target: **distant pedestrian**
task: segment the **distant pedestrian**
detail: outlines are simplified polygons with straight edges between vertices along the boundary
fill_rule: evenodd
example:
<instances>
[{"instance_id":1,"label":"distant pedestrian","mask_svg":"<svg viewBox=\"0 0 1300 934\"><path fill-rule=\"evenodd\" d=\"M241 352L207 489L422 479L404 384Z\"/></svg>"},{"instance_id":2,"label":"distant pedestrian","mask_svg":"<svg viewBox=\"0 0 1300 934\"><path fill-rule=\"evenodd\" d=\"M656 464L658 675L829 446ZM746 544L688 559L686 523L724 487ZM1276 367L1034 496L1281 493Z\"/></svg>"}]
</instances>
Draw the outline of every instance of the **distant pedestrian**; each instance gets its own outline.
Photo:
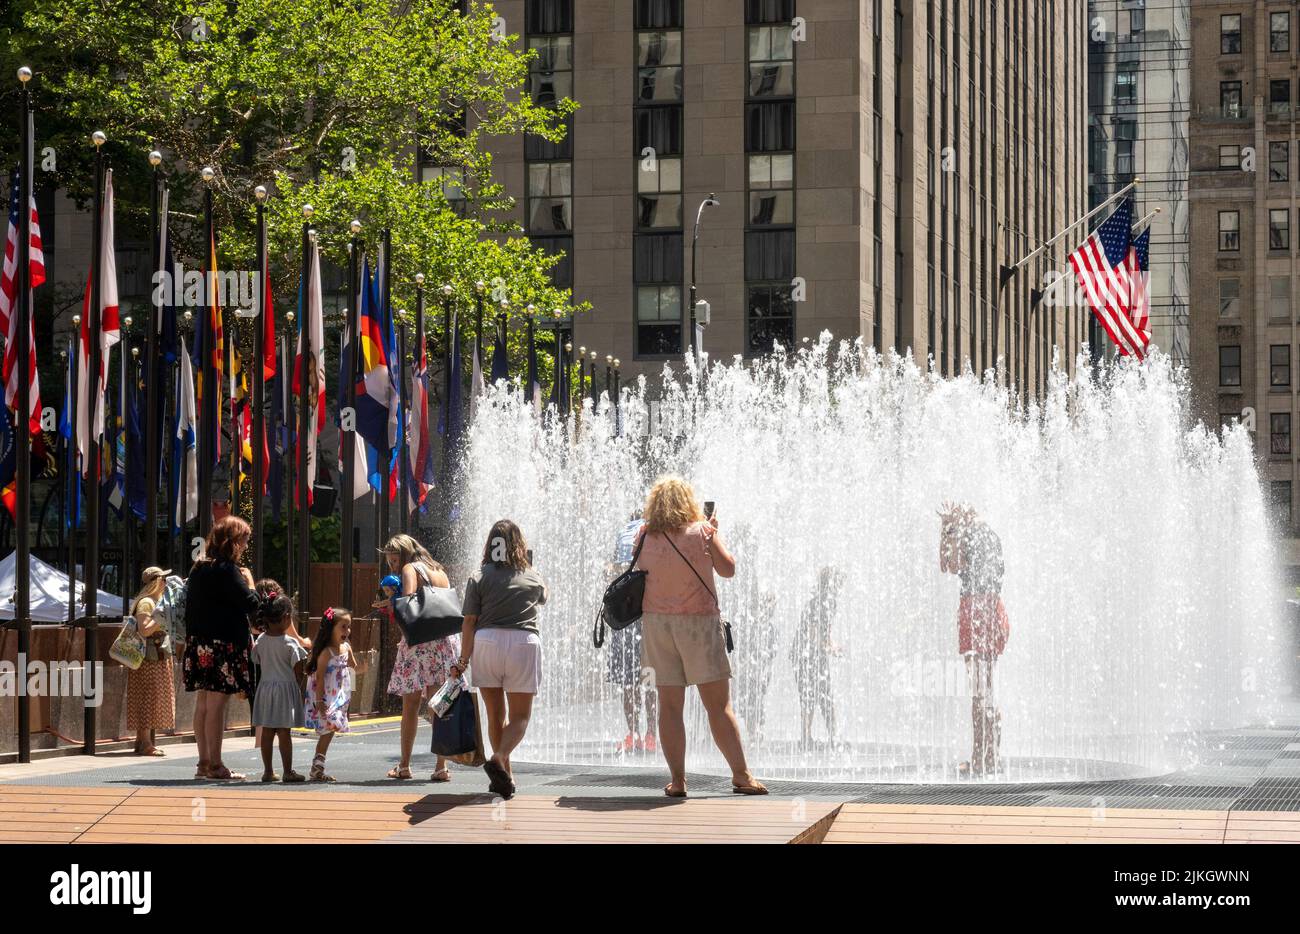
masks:
<instances>
[{"instance_id":1,"label":"distant pedestrian","mask_svg":"<svg viewBox=\"0 0 1300 934\"><path fill-rule=\"evenodd\" d=\"M1010 624L1000 595L1005 571L1000 538L969 506L945 503L941 510L940 569L944 572L957 574L962 582L958 618L958 648L965 661L972 704L972 757L957 768L962 777L979 777L998 770L1001 729L1001 715L994 698L993 677L996 660L1003 653L1010 631Z\"/></svg>"},{"instance_id":2,"label":"distant pedestrian","mask_svg":"<svg viewBox=\"0 0 1300 934\"><path fill-rule=\"evenodd\" d=\"M836 724L834 702L830 686L830 659L838 651L832 642L831 633L842 583L842 574L835 568L823 567L819 573L815 591L801 614L800 629L790 651L801 714L801 748L810 750L813 745L813 726L816 714L820 710L826 726L829 741L832 745L836 738Z\"/></svg>"},{"instance_id":3,"label":"distant pedestrian","mask_svg":"<svg viewBox=\"0 0 1300 934\"><path fill-rule=\"evenodd\" d=\"M250 570L238 564L247 549L252 529L239 517L227 516L215 522L207 538L204 557L195 563L186 583L186 619L187 641L183 662L183 678L186 692L197 692L193 727L200 753L195 777L223 780L243 780L244 776L230 771L223 763L221 754L227 704L231 695L240 694L252 699L250 619L260 605Z\"/></svg>"},{"instance_id":4,"label":"distant pedestrian","mask_svg":"<svg viewBox=\"0 0 1300 934\"><path fill-rule=\"evenodd\" d=\"M642 629L640 620L611 633L606 681L621 688L627 733L615 750L622 754L656 751L657 709L656 697L653 685L645 682L642 665ZM636 541L643 523L638 509L620 533L607 576L611 580L626 571L632 562ZM645 733L640 730L640 716L643 709L645 714Z\"/></svg>"},{"instance_id":5,"label":"distant pedestrian","mask_svg":"<svg viewBox=\"0 0 1300 934\"><path fill-rule=\"evenodd\" d=\"M319 632L307 664L308 676L306 696L305 726L316 731L318 740L308 779L314 782L333 782L334 778L325 772L327 750L335 734L349 732L348 710L355 682L354 673L364 673L368 663L357 659L349 642L352 619L349 610L331 607L324 611Z\"/></svg>"},{"instance_id":6,"label":"distant pedestrian","mask_svg":"<svg viewBox=\"0 0 1300 934\"><path fill-rule=\"evenodd\" d=\"M142 572L142 586L132 602L131 613L145 642L145 659L137 670L127 672L127 727L136 731L135 755L162 756L163 752L156 748L156 730L173 730L175 722L175 690L172 660L172 642L167 629L155 616L154 612L164 591L170 571L151 566Z\"/></svg>"},{"instance_id":7,"label":"distant pedestrian","mask_svg":"<svg viewBox=\"0 0 1300 934\"><path fill-rule=\"evenodd\" d=\"M547 601L547 587L532 565L529 549L518 526L508 519L494 523L484 547L481 566L467 581L462 611L461 656L452 666L453 675L470 670L472 683L483 698L493 755L485 764L490 791L508 799L516 792L509 755L523 741L541 680L542 650L538 627L538 608Z\"/></svg>"},{"instance_id":8,"label":"distant pedestrian","mask_svg":"<svg viewBox=\"0 0 1300 934\"><path fill-rule=\"evenodd\" d=\"M450 667L460 653L460 636L454 635L413 646L408 645L404 636L400 639L387 693L402 696L399 763L387 773L389 779L411 779L410 761L419 724L420 707L423 701L442 686L450 678ZM389 539L382 552L390 574L397 577L398 590L390 596L387 612L391 619L393 596L410 596L426 585L449 589L450 583L444 569L415 538L406 534L398 534ZM444 757L438 756L430 781L445 782L451 779ZM391 591L392 581L386 576L384 581Z\"/></svg>"},{"instance_id":9,"label":"distant pedestrian","mask_svg":"<svg viewBox=\"0 0 1300 934\"><path fill-rule=\"evenodd\" d=\"M719 532L716 512L707 521L691 487L679 477L661 477L651 489L643 512L645 523L640 535L644 542L637 566L647 571L642 615L642 663L651 670L659 701L659 741L670 771L670 783L663 789L669 797L686 797L684 708L687 687L695 684L709 720L713 739L731 769L734 792L747 795L766 794L768 789L748 771L738 724L730 701L730 665L713 574L731 578L737 567Z\"/></svg>"},{"instance_id":10,"label":"distant pedestrian","mask_svg":"<svg viewBox=\"0 0 1300 934\"><path fill-rule=\"evenodd\" d=\"M264 769L261 782L273 782L281 779L272 768L273 745L278 740L283 768L283 783L303 782L306 778L292 768L292 729L304 726L304 699L294 671L295 665L308 657L308 648L291 631L295 612L293 602L286 596L268 588L257 614L265 631L257 639L251 652L259 670L259 678L252 711L252 724L260 729L260 747Z\"/></svg>"}]
</instances>

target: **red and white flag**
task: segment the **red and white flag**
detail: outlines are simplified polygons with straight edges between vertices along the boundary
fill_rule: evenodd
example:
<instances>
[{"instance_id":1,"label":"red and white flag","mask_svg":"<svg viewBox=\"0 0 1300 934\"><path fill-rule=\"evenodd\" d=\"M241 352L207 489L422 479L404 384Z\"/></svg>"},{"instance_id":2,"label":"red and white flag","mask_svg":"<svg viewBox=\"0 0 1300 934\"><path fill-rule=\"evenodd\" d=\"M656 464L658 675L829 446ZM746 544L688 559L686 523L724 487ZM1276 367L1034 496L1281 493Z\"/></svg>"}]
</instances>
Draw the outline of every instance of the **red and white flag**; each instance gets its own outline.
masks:
<instances>
[{"instance_id":1,"label":"red and white flag","mask_svg":"<svg viewBox=\"0 0 1300 934\"><path fill-rule=\"evenodd\" d=\"M422 508L433 485L433 465L429 432L429 416L427 379L428 356L423 335L419 334L418 354L411 380L411 393L407 427L409 461L407 481L408 503L408 513Z\"/></svg>"},{"instance_id":2,"label":"red and white flag","mask_svg":"<svg viewBox=\"0 0 1300 934\"><path fill-rule=\"evenodd\" d=\"M0 277L0 329L6 334L6 345L2 367L5 403L12 410L16 409L20 384L17 369L18 346L16 328L17 273L19 246L19 204L21 199L19 174L15 172L13 176L3 267ZM40 230L34 195L29 202L29 286L32 290L45 282L46 277ZM34 336L34 316L29 314L29 332L27 336L29 351L29 426L33 435L39 433L41 408Z\"/></svg>"},{"instance_id":3,"label":"red and white flag","mask_svg":"<svg viewBox=\"0 0 1300 934\"><path fill-rule=\"evenodd\" d=\"M304 306L299 328L293 376L293 391L300 406L306 374L310 408L306 438L298 438L298 444L306 443L306 495L308 503L312 502L314 485L317 474L317 451L319 435L324 426L326 413L325 388L323 306L319 246L312 240L310 247L308 275L304 290ZM294 424L298 424L298 411L295 407Z\"/></svg>"},{"instance_id":4,"label":"red and white flag","mask_svg":"<svg viewBox=\"0 0 1300 934\"><path fill-rule=\"evenodd\" d=\"M93 273L88 275L82 310L80 352L81 356L78 371L78 395L82 403L78 408L77 442L82 458L83 475L89 476L90 459L88 455L91 438L100 439L104 434L106 370L110 350L120 340L119 304L115 266L114 229L114 200L111 168L105 172L104 203L100 219L101 231L100 267L103 273L100 288L100 326L97 338L100 350L100 366L93 394L89 392L90 363L89 359L90 337L89 331ZM85 401L93 395L93 410Z\"/></svg>"},{"instance_id":5,"label":"red and white flag","mask_svg":"<svg viewBox=\"0 0 1300 934\"><path fill-rule=\"evenodd\" d=\"M1150 337L1149 333L1140 327L1135 315L1136 303L1142 296L1142 285L1136 282L1136 263L1130 263L1133 241L1131 228L1133 208L1133 199L1127 196L1110 216L1068 258L1095 316L1122 355L1143 359Z\"/></svg>"}]
</instances>

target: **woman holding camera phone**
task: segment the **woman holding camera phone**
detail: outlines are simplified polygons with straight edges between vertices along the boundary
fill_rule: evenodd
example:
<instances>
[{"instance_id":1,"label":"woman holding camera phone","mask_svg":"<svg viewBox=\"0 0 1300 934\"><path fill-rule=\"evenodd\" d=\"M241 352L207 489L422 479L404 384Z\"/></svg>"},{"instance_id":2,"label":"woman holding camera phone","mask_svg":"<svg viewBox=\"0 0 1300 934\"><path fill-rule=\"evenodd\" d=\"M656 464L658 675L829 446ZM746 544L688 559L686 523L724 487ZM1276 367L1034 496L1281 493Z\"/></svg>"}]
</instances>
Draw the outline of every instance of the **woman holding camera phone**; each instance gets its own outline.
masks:
<instances>
[{"instance_id":1,"label":"woman holding camera phone","mask_svg":"<svg viewBox=\"0 0 1300 934\"><path fill-rule=\"evenodd\" d=\"M644 524L637 538L641 549L636 566L646 572L642 622L642 665L652 670L659 701L659 743L670 770L670 782L663 790L668 797L686 797L684 704L687 686L695 685L707 714L713 739L732 770L733 792L748 795L767 794L767 789L748 771L738 724L730 700L730 669L725 632L716 595L715 573L727 579L735 575L736 563L719 534L716 511L702 511L690 486L678 476L661 477L650 490L644 510Z\"/></svg>"}]
</instances>

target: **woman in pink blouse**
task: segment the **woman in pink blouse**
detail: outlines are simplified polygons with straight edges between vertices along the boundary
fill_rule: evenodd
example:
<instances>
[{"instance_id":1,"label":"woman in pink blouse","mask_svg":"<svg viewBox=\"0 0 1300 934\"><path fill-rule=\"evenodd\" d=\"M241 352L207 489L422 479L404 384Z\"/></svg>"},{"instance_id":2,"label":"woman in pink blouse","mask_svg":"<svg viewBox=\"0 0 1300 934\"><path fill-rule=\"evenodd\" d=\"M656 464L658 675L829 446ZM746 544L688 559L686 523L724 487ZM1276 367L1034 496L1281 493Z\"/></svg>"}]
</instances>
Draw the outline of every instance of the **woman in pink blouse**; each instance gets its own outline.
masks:
<instances>
[{"instance_id":1,"label":"woman in pink blouse","mask_svg":"<svg viewBox=\"0 0 1300 934\"><path fill-rule=\"evenodd\" d=\"M732 770L733 791L743 794L767 794L767 789L753 778L747 767L738 726L730 701L730 669L723 623L720 616L714 573L728 579L735 574L735 561L719 535L716 515L706 521L690 485L678 477L662 477L650 491L644 511L644 525L638 536L638 567L646 572L642 624L642 663L652 671L659 699L659 741L670 770L670 782L663 791L670 797L686 797L684 704L687 685L695 685L708 715L712 737Z\"/></svg>"}]
</instances>

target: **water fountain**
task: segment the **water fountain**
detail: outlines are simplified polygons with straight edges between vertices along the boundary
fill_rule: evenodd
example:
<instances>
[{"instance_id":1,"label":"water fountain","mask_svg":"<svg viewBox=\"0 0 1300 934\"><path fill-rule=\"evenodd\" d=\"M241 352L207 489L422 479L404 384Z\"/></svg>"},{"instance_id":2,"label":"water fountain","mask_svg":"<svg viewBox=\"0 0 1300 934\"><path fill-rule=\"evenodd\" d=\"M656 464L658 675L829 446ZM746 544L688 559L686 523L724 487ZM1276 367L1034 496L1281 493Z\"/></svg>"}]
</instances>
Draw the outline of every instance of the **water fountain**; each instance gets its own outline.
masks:
<instances>
[{"instance_id":1,"label":"water fountain","mask_svg":"<svg viewBox=\"0 0 1300 934\"><path fill-rule=\"evenodd\" d=\"M508 515L524 529L552 595L542 617L544 684L521 759L580 764L625 764L615 745L625 732L620 691L606 681L605 651L592 647L592 626L617 535L657 474L672 470L691 480L701 498L714 501L741 570L719 588L723 609L736 631L733 694L756 774L777 779L949 782L971 747L970 701L956 639L957 578L938 571L939 507L946 500L969 502L1001 537L1006 566L1003 594L1013 628L994 680L1003 722L1001 781L1092 780L1158 774L1193 763L1205 732L1266 718L1280 678L1279 589L1250 437L1238 426L1219 435L1189 421L1185 379L1162 356L1072 382L1057 370L1044 400L1017 405L993 378L938 378L915 363L824 337L785 357L711 365L704 380L692 370L626 386L617 417L604 397L595 413L588 399L577 423L539 417L504 385L492 391L470 430L461 514L468 536L462 559L472 565L491 520ZM820 567L842 568L844 586L833 628L832 672L837 728L832 742L819 718L814 749L801 748L791 649ZM689 768L721 770L697 701L688 710ZM775 612L764 625L760 605L775 598Z\"/></svg>"}]
</instances>

